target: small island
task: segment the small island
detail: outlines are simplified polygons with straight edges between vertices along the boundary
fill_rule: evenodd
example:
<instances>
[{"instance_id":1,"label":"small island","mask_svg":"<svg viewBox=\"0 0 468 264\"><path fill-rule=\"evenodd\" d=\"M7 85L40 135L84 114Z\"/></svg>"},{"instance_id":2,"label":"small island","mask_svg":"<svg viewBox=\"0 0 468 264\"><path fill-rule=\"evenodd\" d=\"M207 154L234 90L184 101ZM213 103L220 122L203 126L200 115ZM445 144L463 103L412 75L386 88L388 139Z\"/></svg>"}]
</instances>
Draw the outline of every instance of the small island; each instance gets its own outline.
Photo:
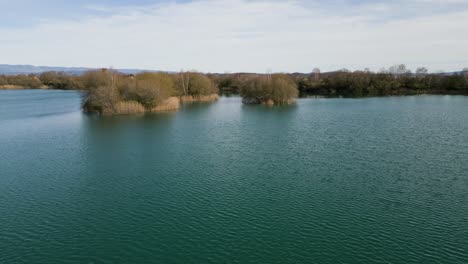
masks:
<instances>
[{"instance_id":1,"label":"small island","mask_svg":"<svg viewBox=\"0 0 468 264\"><path fill-rule=\"evenodd\" d=\"M181 103L210 102L219 100L218 88L212 79L203 74L192 72L183 72L176 74L146 72L134 75L126 75L110 70L104 69L96 71L90 71L81 76L82 83L88 91L83 103L83 111L90 113L97 113L105 115L133 114L151 112L175 111L179 109ZM240 94L243 98L243 103L251 104L282 105L294 103L299 93L297 86L291 78L284 74L275 74L271 75L249 75L238 80L241 87Z\"/></svg>"},{"instance_id":2,"label":"small island","mask_svg":"<svg viewBox=\"0 0 468 264\"><path fill-rule=\"evenodd\" d=\"M98 71L91 71L84 74L81 78L88 91L83 103L83 111L90 113L99 113L104 115L127 114L133 114L150 112L174 111L180 109L180 103L205 102L209 102L218 100L218 90L215 84L209 78L202 74L194 72L183 72L177 75L159 72L155 73L151 72L146 72L134 75L127 75L119 73L115 71L103 69Z\"/></svg>"}]
</instances>

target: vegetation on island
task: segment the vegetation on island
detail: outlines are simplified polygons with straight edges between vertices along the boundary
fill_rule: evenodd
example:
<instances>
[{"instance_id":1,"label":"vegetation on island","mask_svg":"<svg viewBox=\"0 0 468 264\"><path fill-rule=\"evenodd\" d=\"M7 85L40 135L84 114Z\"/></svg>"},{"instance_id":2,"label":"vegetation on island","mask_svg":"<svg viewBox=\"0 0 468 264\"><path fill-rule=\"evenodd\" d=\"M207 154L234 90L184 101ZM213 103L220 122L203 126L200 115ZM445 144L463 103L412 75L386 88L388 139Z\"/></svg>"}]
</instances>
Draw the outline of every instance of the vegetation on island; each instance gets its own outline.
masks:
<instances>
[{"instance_id":1,"label":"vegetation on island","mask_svg":"<svg viewBox=\"0 0 468 264\"><path fill-rule=\"evenodd\" d=\"M196 101L200 98L200 101L210 101L205 98L211 98L211 100L218 100L218 90L214 83L208 78L200 73L190 72L184 72L177 75L159 72L155 73L146 72L134 75L126 75L110 70L89 71L82 76L83 85L87 88L88 92L83 105L84 110L88 112L98 112L104 114L126 114L148 112L154 112L176 110L180 107L180 100L184 98L190 98L191 102Z\"/></svg>"},{"instance_id":2,"label":"vegetation on island","mask_svg":"<svg viewBox=\"0 0 468 264\"><path fill-rule=\"evenodd\" d=\"M175 76L175 86L177 95L180 97L181 101L186 103L191 102L200 102L213 101L218 99L218 95L219 91L215 83L207 76L203 74L194 72L181 72Z\"/></svg>"},{"instance_id":3,"label":"vegetation on island","mask_svg":"<svg viewBox=\"0 0 468 264\"><path fill-rule=\"evenodd\" d=\"M237 81L240 89L240 94L243 98L243 103L254 104L265 104L269 105L282 104L290 104L294 102L298 95L298 91L297 86L291 78L284 74L274 74L272 75L252 75L241 78Z\"/></svg>"}]
</instances>

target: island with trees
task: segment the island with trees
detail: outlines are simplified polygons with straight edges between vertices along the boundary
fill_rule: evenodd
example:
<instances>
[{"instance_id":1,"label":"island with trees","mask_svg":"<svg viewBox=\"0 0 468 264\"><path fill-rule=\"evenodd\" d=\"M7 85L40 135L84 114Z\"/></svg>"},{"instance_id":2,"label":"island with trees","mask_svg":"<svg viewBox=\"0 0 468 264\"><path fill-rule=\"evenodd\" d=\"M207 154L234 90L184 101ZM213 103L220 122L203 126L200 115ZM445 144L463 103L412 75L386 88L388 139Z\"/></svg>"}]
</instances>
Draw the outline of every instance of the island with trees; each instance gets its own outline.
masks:
<instances>
[{"instance_id":1,"label":"island with trees","mask_svg":"<svg viewBox=\"0 0 468 264\"><path fill-rule=\"evenodd\" d=\"M134 75L127 75L119 73L115 71L103 69L98 71L91 71L86 73L80 77L82 86L86 88L87 94L84 100L83 106L84 112L95 112L108 115L115 114L129 114L149 112L174 111L179 109L181 102L185 103L194 102L208 102L218 100L218 90L213 81L203 74L192 72L183 72L177 75L159 72L145 72Z\"/></svg>"}]
</instances>

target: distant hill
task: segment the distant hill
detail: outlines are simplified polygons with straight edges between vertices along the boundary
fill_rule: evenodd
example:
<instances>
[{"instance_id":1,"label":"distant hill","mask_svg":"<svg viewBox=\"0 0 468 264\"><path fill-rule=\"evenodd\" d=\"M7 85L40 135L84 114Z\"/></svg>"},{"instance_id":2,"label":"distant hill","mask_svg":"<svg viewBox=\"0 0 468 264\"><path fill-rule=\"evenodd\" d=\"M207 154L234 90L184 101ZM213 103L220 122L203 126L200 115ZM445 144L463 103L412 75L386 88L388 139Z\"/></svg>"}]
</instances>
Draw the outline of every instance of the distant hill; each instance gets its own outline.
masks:
<instances>
[{"instance_id":1,"label":"distant hill","mask_svg":"<svg viewBox=\"0 0 468 264\"><path fill-rule=\"evenodd\" d=\"M97 68L74 67L56 67L44 66L22 65L16 65L0 64L0 75L5 75L28 74L38 74L49 71L64 72L69 74L78 75L90 70L96 69ZM133 74L141 72L148 71L154 72L153 70L131 69L116 69L120 72L128 74Z\"/></svg>"},{"instance_id":2,"label":"distant hill","mask_svg":"<svg viewBox=\"0 0 468 264\"><path fill-rule=\"evenodd\" d=\"M62 67L44 66L22 65L18 65L0 64L0 75L5 75L28 74L38 74L50 71L63 72L74 75L79 75L87 71L96 69L98 68L75 67ZM116 69L117 71L128 74L134 74L144 72L160 72L155 70L139 69ZM439 72L434 74L449 76L459 74L462 72L460 71L458 72ZM307 76L311 73L304 73L296 72L291 74L295 76ZM337 72L332 70L331 72L322 72L322 74L332 74ZM219 73L217 74L224 75Z\"/></svg>"}]
</instances>

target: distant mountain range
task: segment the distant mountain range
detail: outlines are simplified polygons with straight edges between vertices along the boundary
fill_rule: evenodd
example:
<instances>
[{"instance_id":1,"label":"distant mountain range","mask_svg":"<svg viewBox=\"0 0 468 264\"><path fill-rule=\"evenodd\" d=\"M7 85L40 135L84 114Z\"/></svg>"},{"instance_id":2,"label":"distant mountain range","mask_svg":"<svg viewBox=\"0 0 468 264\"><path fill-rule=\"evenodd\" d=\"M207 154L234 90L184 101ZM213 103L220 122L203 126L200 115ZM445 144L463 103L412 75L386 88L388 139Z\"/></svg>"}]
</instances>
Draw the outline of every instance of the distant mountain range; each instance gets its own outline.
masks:
<instances>
[{"instance_id":1,"label":"distant mountain range","mask_svg":"<svg viewBox=\"0 0 468 264\"><path fill-rule=\"evenodd\" d=\"M28 74L38 74L49 71L64 72L68 74L79 75L87 71L96 69L98 68L74 67L62 67L44 66L22 65L18 65L0 64L0 75L5 75ZM140 69L116 69L117 71L128 74L134 74L144 72L159 72L154 70ZM442 73L437 73L435 74L445 75L449 76L461 73L462 72L444 72ZM294 75L308 75L311 73L291 73Z\"/></svg>"},{"instance_id":2,"label":"distant mountain range","mask_svg":"<svg viewBox=\"0 0 468 264\"><path fill-rule=\"evenodd\" d=\"M73 67L58 67L44 66L22 65L18 65L0 64L0 75L5 75L28 74L38 74L49 71L64 72L70 74L79 75L87 71L92 70L97 68ZM115 69L120 72L128 74L133 74L146 71L151 71L153 70L131 69Z\"/></svg>"}]
</instances>

